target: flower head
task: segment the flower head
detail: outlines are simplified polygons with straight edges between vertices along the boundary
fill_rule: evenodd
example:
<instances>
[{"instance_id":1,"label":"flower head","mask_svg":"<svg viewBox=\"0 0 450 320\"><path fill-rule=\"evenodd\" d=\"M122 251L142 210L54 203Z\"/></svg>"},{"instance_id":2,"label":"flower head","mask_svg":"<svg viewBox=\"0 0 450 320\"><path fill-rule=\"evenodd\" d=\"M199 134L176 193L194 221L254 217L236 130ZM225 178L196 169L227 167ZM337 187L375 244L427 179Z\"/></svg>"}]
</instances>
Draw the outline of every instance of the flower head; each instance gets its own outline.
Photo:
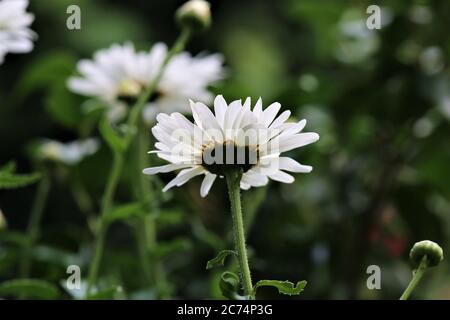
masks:
<instances>
[{"instance_id":1,"label":"flower head","mask_svg":"<svg viewBox=\"0 0 450 320\"><path fill-rule=\"evenodd\" d=\"M167 54L167 48L165 44L159 43L154 45L149 52L137 52L132 44L128 43L124 45L113 45L109 48L101 50L94 54L93 60L81 60L77 67L80 76L69 78L68 85L71 90L77 93L97 98L107 103L111 108L113 120L121 119L128 103L136 100L144 88L150 85L157 75ZM223 77L221 56L215 55L193 57L184 51L172 58L167 66L157 87L155 100L149 103L144 112L144 118L151 123L157 113L163 111L171 112L176 111L185 112L189 110L187 98L191 97L206 102L212 98L206 87Z\"/></svg>"},{"instance_id":2,"label":"flower head","mask_svg":"<svg viewBox=\"0 0 450 320\"><path fill-rule=\"evenodd\" d=\"M32 41L36 35L29 27L34 19L33 15L25 11L28 5L28 0L0 0L0 64L4 62L4 57L8 52L15 53L25 53L30 52L33 48L33 43Z\"/></svg>"},{"instance_id":3,"label":"flower head","mask_svg":"<svg viewBox=\"0 0 450 320\"><path fill-rule=\"evenodd\" d=\"M145 169L144 174L154 174L182 169L176 177L165 186L164 191L176 186L181 186L196 175L205 175L200 192L203 197L207 195L217 176L222 177L230 171L237 170L242 171L242 177L240 185L241 189L266 185L270 179L286 183L292 183L295 179L285 171L296 172L310 172L313 167L302 165L290 157L280 157L281 153L295 149L317 141L320 135L314 133L303 133L302 131L306 124L306 119L296 123L286 123L290 115L290 111L285 111L277 116L281 107L280 103L274 103L263 110L261 98L257 102L252 110L250 97L243 103L239 99L228 104L220 94L214 101L214 114L205 104L198 102L190 102L194 120L194 124L179 113L166 114L162 113L157 116L157 125L152 128L152 133L158 141L154 144L157 150L151 152L155 153L161 158L167 160L170 164Z\"/></svg>"}]
</instances>

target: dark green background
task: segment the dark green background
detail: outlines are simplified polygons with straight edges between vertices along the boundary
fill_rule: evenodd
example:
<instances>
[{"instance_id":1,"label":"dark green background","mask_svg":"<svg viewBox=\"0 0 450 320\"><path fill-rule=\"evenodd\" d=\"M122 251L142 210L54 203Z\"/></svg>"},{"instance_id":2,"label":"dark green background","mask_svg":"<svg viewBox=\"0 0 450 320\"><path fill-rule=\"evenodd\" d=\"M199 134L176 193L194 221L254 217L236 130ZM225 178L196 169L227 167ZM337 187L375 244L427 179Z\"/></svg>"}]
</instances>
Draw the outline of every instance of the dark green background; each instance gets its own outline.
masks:
<instances>
[{"instance_id":1,"label":"dark green background","mask_svg":"<svg viewBox=\"0 0 450 320\"><path fill-rule=\"evenodd\" d=\"M246 1L212 1L213 25L207 33L198 36L187 46L190 52L221 52L225 58L228 77L213 90L228 99L262 96L265 105L277 100L298 118L308 119L307 129L321 134L319 142L291 153L300 162L315 167L311 174L297 174L293 186L273 182L267 187L244 192L244 208L248 215L254 211L248 235L254 279L308 280L308 286L300 298L348 299L397 299L410 279L408 252L414 242L425 239L439 242L447 255L450 236L450 84L449 79L450 29L450 1L320 1L314 0ZM178 34L172 15L182 1L33 0L29 10L37 16L32 28L40 35L34 51L26 55L8 55L0 70L0 165L14 158L22 173L34 170L28 150L31 142L38 137L48 137L65 141L76 139L82 133L80 104L85 100L67 91L65 81L75 70L76 61L116 42L133 41L138 48L146 49L157 40L171 44ZM159 239L163 242L177 241L164 259L165 270L173 286L173 296L181 298L218 298L218 271L205 271L205 265L220 249L231 248L229 207L224 181L217 181L206 200L199 197L199 178L166 195L163 211L170 219L161 218ZM33 277L58 283L66 277L65 268L69 260L82 264L82 275L86 277L92 240L87 221L71 195L74 185L83 185L93 203L91 218L96 215L112 156L104 144L101 151L70 170L57 166L52 167L52 187L33 267ZM106 253L100 277L106 283L123 286L129 298L152 296L142 285L133 235L125 224L115 224L109 233ZM0 232L0 281L16 277L17 246L5 235L24 230L35 191L35 185L23 189L0 192L0 207L8 220L8 229ZM450 299L450 265L447 260L425 276L414 297L426 299ZM351 34L343 32L353 18L366 19L366 6L377 3L390 10L391 20L380 30ZM82 30L69 31L65 26L66 6L77 3L82 9ZM382 274L381 290L368 290L366 268L373 264L380 266ZM117 202L126 202L131 194L126 174L118 194ZM274 289L264 288L258 293L261 298L278 298ZM419 4L427 8L432 19L420 15ZM160 177L166 183L173 175L166 174Z\"/></svg>"}]
</instances>

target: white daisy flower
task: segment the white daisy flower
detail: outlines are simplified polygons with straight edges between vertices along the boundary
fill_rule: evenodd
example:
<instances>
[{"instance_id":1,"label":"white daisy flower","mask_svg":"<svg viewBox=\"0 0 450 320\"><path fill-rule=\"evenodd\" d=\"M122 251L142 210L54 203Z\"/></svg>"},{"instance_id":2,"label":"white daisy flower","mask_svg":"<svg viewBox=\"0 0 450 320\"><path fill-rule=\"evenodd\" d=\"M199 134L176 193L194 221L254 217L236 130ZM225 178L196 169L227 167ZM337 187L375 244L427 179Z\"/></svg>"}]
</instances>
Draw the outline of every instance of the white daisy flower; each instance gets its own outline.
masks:
<instances>
[{"instance_id":1,"label":"white daisy flower","mask_svg":"<svg viewBox=\"0 0 450 320\"><path fill-rule=\"evenodd\" d=\"M97 152L100 146L99 139L91 138L84 140L78 140L66 143L61 142L53 140L44 140L41 144L38 151L41 158L54 161L63 163L67 165L76 165L85 158Z\"/></svg>"},{"instance_id":2,"label":"white daisy flower","mask_svg":"<svg viewBox=\"0 0 450 320\"><path fill-rule=\"evenodd\" d=\"M8 52L15 53L25 53L30 52L33 48L33 44L32 40L37 36L29 27L34 20L34 16L26 11L28 4L28 0L0 0L0 64L4 62L4 57Z\"/></svg>"},{"instance_id":3,"label":"white daisy flower","mask_svg":"<svg viewBox=\"0 0 450 320\"><path fill-rule=\"evenodd\" d=\"M166 165L144 169L144 174L152 174L163 173L181 169L177 176L164 187L163 192L175 186L181 186L196 175L205 175L200 190L201 197L205 197L211 188L217 176L222 177L230 170L241 169L243 173L240 185L242 189L267 185L269 179L291 184L295 178L285 171L306 173L312 170L311 166L302 165L293 159L279 154L313 143L319 139L319 135L315 133L302 133L307 121L303 120L297 123L286 123L290 115L290 111L285 111L276 117L281 107L280 103L274 103L263 110L260 98L251 111L250 97L242 104L241 99L228 104L220 94L214 101L214 113L203 103L189 101L194 119L194 124L179 113L166 114L162 113L156 117L157 125L152 128L152 132L157 140L155 144L156 150L151 152L171 163Z\"/></svg>"},{"instance_id":4,"label":"white daisy flower","mask_svg":"<svg viewBox=\"0 0 450 320\"><path fill-rule=\"evenodd\" d=\"M155 44L149 52L137 52L132 44L128 43L124 45L113 45L109 48L101 50L94 54L94 60L81 60L78 64L77 69L81 76L69 78L68 87L76 93L101 99L114 109L113 113L120 113L125 111L128 102L137 98L144 88L151 84L158 72L167 54L167 48L165 44L159 43ZM207 102L212 97L206 88L223 77L222 64L222 59L220 55L215 55L192 57L189 53L183 52L173 57L167 66L155 94L156 100L148 104L144 112L144 118L149 122L153 121L156 114L164 110L170 112L176 111L183 112L190 111L187 101L188 97Z\"/></svg>"}]
</instances>

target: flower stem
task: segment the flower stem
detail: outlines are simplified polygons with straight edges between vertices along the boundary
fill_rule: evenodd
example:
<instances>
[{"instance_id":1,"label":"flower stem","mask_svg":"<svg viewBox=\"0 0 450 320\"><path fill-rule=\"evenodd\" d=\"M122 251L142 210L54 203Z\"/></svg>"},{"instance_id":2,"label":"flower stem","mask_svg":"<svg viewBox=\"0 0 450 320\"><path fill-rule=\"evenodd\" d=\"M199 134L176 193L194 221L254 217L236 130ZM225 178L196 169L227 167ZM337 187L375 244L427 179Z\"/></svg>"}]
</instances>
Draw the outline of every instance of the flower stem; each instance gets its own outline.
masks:
<instances>
[{"instance_id":1,"label":"flower stem","mask_svg":"<svg viewBox=\"0 0 450 320\"><path fill-rule=\"evenodd\" d=\"M243 173L239 171L234 171L226 174L226 178L231 206L236 252L237 250L241 276L241 280L245 295L250 299L254 299L253 288L247 254L246 247L244 226L241 206L240 185L240 181Z\"/></svg>"},{"instance_id":2,"label":"flower stem","mask_svg":"<svg viewBox=\"0 0 450 320\"><path fill-rule=\"evenodd\" d=\"M424 256L421 261L418 268L414 271L413 276L408 286L403 293L400 298L400 300L407 300L412 292L416 287L420 281L424 273L428 266L427 257L428 256Z\"/></svg>"},{"instance_id":3,"label":"flower stem","mask_svg":"<svg viewBox=\"0 0 450 320\"><path fill-rule=\"evenodd\" d=\"M39 183L37 191L31 213L30 218L27 229L27 239L24 245L21 262L19 267L20 275L23 279L29 277L31 266L31 251L38 237L40 229L40 224L45 206L47 200L50 187L50 179L45 171Z\"/></svg>"},{"instance_id":4,"label":"flower stem","mask_svg":"<svg viewBox=\"0 0 450 320\"><path fill-rule=\"evenodd\" d=\"M95 240L96 240L93 259L90 266L87 287L85 295L87 298L91 291L92 287L96 281L104 246L107 229L107 225L105 219L112 206L112 202L115 190L119 180L124 160L123 155L119 153L114 153L113 164L102 200L101 211L101 216L97 227Z\"/></svg>"},{"instance_id":5,"label":"flower stem","mask_svg":"<svg viewBox=\"0 0 450 320\"><path fill-rule=\"evenodd\" d=\"M156 76L148 87L140 95L136 103L131 109L127 123L128 129L124 137L125 147L122 153L115 152L114 155L112 168L103 197L102 202L101 214L99 224L95 235L96 240L94 256L90 266L87 289L85 296L88 297L89 293L97 279L98 271L103 253L104 244L107 231L106 216L109 212L112 206L112 201L123 169L125 154L129 147L136 133L136 128L142 115L142 111L145 105L154 92L162 76L166 66L173 56L183 50L192 32L188 29L184 29L166 56Z\"/></svg>"},{"instance_id":6,"label":"flower stem","mask_svg":"<svg viewBox=\"0 0 450 320\"><path fill-rule=\"evenodd\" d=\"M139 253L143 268L148 268L143 272L148 275L150 282L156 286L159 298L169 298L169 288L163 266L161 261L157 256L153 256L153 260L150 264L149 257L149 253L155 252L157 244L157 234L155 216L158 209L157 199L155 199L150 177L142 174L142 169L149 166L147 154L146 153L149 148L149 134L146 125L141 121L139 128L139 138L137 142L136 154L138 170L137 185L137 196L145 211L145 215L141 217L135 227L137 228L136 233L141 235L137 237Z\"/></svg>"}]
</instances>

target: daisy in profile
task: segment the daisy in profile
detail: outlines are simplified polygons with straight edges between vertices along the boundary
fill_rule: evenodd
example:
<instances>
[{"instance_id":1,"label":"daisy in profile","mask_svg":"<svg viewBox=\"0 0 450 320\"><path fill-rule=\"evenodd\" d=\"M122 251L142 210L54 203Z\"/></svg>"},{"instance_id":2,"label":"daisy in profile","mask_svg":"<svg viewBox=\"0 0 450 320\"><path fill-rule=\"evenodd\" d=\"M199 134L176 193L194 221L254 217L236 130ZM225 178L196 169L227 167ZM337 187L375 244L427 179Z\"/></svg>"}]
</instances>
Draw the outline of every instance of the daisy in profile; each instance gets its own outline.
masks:
<instances>
[{"instance_id":1,"label":"daisy in profile","mask_svg":"<svg viewBox=\"0 0 450 320\"><path fill-rule=\"evenodd\" d=\"M72 91L83 95L97 98L107 103L111 108L111 118L118 119L124 116L127 106L135 101L143 90L153 82L167 54L167 48L165 44L159 43L155 44L149 52L141 51L137 52L132 44L128 43L122 45L116 44L107 49L100 50L94 54L93 60L81 60L76 67L80 75L69 79L68 86ZM182 112L189 112L188 98L192 98L206 102L210 101L212 97L208 90L208 86L223 78L222 57L219 55L209 55L193 57L186 51L173 57L166 67L162 77L158 84L154 100L148 103L144 111L144 117L147 122L153 122L156 114L162 111L171 112L177 111Z\"/></svg>"},{"instance_id":2,"label":"daisy in profile","mask_svg":"<svg viewBox=\"0 0 450 320\"><path fill-rule=\"evenodd\" d=\"M33 39L37 36L29 27L34 20L34 16L26 11L28 4L28 0L0 0L0 64L3 63L5 55L8 53L25 53L30 52L33 48Z\"/></svg>"},{"instance_id":3,"label":"daisy in profile","mask_svg":"<svg viewBox=\"0 0 450 320\"><path fill-rule=\"evenodd\" d=\"M162 113L157 116L157 125L152 128L152 132L157 141L155 144L156 150L151 152L155 153L161 158L167 160L170 164L145 169L144 174L154 174L173 171L181 169L177 176L165 186L164 191L176 186L181 186L195 176L204 175L200 190L201 197L206 197L216 178L226 176L231 172L236 172L240 173L239 185L242 190L266 185L270 179L291 184L295 178L287 172L302 173L309 173L313 167L301 164L289 157L281 156L281 153L305 146L318 140L319 134L302 132L306 124L306 120L302 120L296 123L287 123L291 111L285 111L278 115L281 107L280 103L273 103L263 110L261 98L256 103L252 110L250 98L246 99L244 103L240 100L234 101L228 104L220 94L214 101L214 113L203 103L190 101L194 122L193 123L179 113L166 114Z\"/></svg>"}]
</instances>

